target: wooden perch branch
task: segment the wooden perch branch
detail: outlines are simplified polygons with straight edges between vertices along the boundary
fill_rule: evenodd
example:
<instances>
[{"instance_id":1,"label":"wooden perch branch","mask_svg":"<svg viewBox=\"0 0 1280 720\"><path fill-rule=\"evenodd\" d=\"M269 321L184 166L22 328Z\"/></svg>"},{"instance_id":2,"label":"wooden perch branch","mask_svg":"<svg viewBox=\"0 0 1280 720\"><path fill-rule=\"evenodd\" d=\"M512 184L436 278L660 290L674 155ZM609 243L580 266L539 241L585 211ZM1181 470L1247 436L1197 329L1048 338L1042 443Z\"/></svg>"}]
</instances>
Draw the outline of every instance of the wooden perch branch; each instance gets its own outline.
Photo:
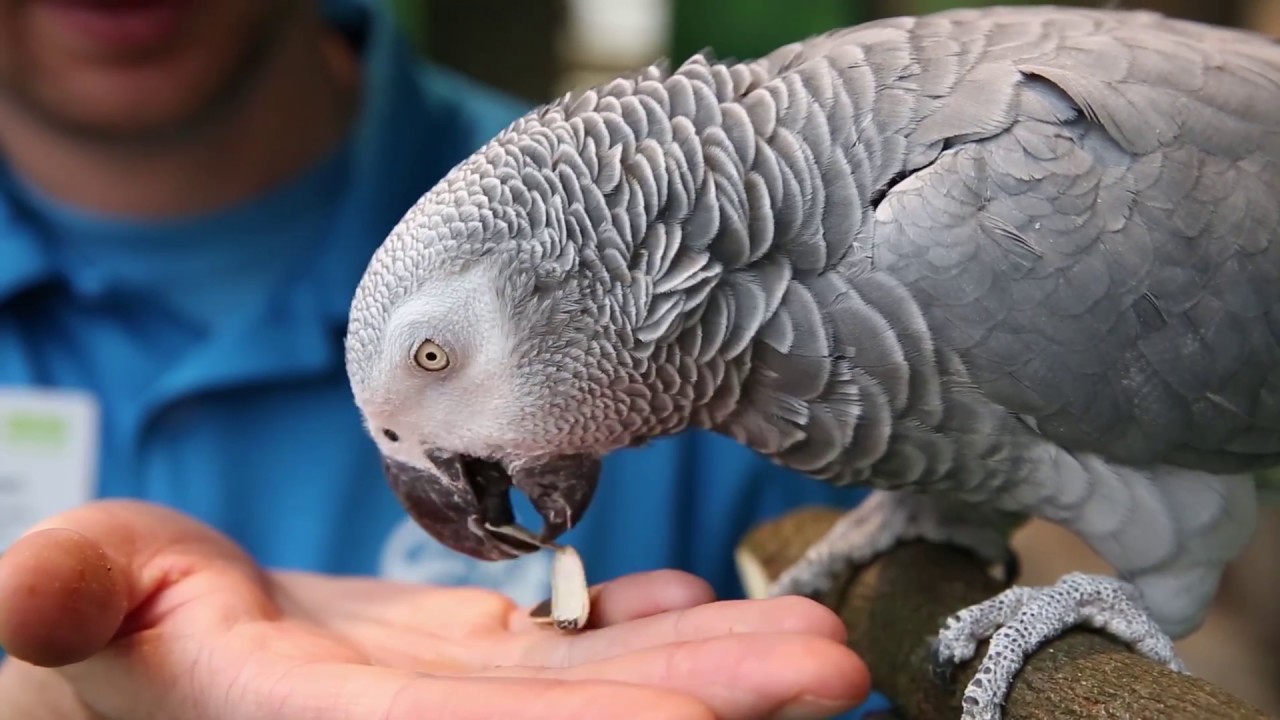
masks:
<instances>
[{"instance_id":1,"label":"wooden perch branch","mask_svg":"<svg viewBox=\"0 0 1280 720\"><path fill-rule=\"evenodd\" d=\"M987 647L980 645L977 659L958 668L949 687L933 679L929 669L929 643L948 614L997 594L1003 588L976 557L958 548L926 543L910 543L896 548L850 577L824 602L839 613L850 631L849 644L867 661L875 686L893 700L903 720L958 719L962 693ZM1016 679L1004 713L1004 720L1059 720L1113 718L1164 720L1263 719L1266 715L1214 685L1190 675L1178 673L1142 657L1107 636L1082 628L1072 630L1036 651ZM760 597L766 584L802 555L839 517L838 510L802 509L754 529L738 547L738 568L748 595Z\"/></svg>"}]
</instances>

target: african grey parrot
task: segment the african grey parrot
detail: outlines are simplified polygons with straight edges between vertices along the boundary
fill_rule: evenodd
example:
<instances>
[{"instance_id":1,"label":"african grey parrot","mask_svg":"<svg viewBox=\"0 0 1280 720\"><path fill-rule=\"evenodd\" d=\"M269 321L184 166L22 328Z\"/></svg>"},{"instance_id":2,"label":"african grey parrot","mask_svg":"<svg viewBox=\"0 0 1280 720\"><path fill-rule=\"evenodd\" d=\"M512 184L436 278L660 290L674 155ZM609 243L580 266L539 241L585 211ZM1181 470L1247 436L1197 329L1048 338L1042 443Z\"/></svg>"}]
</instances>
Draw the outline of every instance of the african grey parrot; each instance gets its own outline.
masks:
<instances>
[{"instance_id":1,"label":"african grey parrot","mask_svg":"<svg viewBox=\"0 0 1280 720\"><path fill-rule=\"evenodd\" d=\"M1224 568L1250 538L1263 485L1254 473L1280 462L1280 47L1263 37L1139 12L1030 6L969 9L875 21L789 44L755 61L727 63L699 54L672 70L662 64L558 99L528 113L460 164L413 206L373 256L352 303L346 356L353 393L401 503L425 530L460 553L495 561L536 549L509 536L511 485L529 495L552 540L581 518L592 498L602 455L695 426L728 435L782 465L837 484L864 483L875 490L772 587L774 593L812 593L831 581L834 571L913 537L957 543L996 563L1008 558L1008 532L1029 515L1073 529L1115 567L1117 578L1072 573L1051 587L1014 587L949 619L936 644L937 662L963 662L990 636L991 647L964 698L964 718L995 718L1026 655L1073 623L1102 627L1153 659L1181 669L1170 642L1201 623Z\"/></svg>"}]
</instances>

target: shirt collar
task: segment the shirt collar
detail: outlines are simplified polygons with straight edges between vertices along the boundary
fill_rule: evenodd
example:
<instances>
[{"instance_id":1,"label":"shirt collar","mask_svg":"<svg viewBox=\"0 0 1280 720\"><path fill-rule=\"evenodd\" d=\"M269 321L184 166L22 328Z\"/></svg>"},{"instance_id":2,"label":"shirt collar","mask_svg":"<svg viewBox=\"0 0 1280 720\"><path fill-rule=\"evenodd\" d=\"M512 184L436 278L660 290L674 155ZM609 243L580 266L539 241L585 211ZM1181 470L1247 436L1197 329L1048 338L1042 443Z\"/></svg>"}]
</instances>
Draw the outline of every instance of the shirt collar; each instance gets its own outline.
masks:
<instances>
[{"instance_id":1,"label":"shirt collar","mask_svg":"<svg viewBox=\"0 0 1280 720\"><path fill-rule=\"evenodd\" d=\"M4 189L3 167L0 167L0 306L14 299L23 291L53 279L55 275L54 265L32 233L24 231L21 226L24 221L19 216L19 212L11 197Z\"/></svg>"},{"instance_id":2,"label":"shirt collar","mask_svg":"<svg viewBox=\"0 0 1280 720\"><path fill-rule=\"evenodd\" d=\"M342 345L351 299L372 254L406 210L455 163L460 143L465 142L465 123L452 106L433 103L414 74L420 62L387 13L354 5L338 18L343 27L362 35L362 103L349 142L348 178L342 204L335 212L330 235L317 243L314 260L253 314L218 333L172 373L165 376L143 403L153 409L191 393L281 379L326 375L342 369Z\"/></svg>"},{"instance_id":3,"label":"shirt collar","mask_svg":"<svg viewBox=\"0 0 1280 720\"><path fill-rule=\"evenodd\" d=\"M423 62L399 31L389 13L369 11L367 0L328 0L329 13L349 18L362 17L368 34L363 58L364 96L351 145L347 202L335 219L333 234L315 264L292 290L315 294L314 303L329 323L345 328L352 297L373 253L409 208L454 166L526 110L525 103L470 82L446 68Z\"/></svg>"}]
</instances>

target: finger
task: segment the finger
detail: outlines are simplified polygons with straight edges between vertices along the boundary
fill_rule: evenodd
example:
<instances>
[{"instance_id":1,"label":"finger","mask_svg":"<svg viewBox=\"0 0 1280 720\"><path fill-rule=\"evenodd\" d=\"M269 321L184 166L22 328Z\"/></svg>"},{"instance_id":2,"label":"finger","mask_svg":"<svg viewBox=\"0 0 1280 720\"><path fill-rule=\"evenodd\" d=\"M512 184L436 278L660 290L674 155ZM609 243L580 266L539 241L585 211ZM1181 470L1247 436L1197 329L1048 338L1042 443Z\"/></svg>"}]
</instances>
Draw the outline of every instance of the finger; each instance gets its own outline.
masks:
<instances>
[{"instance_id":1,"label":"finger","mask_svg":"<svg viewBox=\"0 0 1280 720\"><path fill-rule=\"evenodd\" d=\"M625 576L593 588L590 628L603 628L657 615L667 612L682 610L715 602L715 591L708 582L692 574L673 570L660 570L651 572Z\"/></svg>"},{"instance_id":2,"label":"finger","mask_svg":"<svg viewBox=\"0 0 1280 720\"><path fill-rule=\"evenodd\" d=\"M532 637L555 642L568 638L530 620L527 608L518 608L508 597L493 591L464 587L425 588L420 585L360 579L335 579L304 573L273 573L273 596L294 615L336 629L351 640L376 664L428 672L465 667L479 669L515 662L517 641L522 648ZM594 587L592 622L611 626L705 604L715 599L710 585L691 574L666 570L628 576ZM566 654L561 646L544 652L558 658ZM670 639L650 638L644 646ZM617 653L632 649L636 643L628 643ZM542 657L534 657L536 664L546 664Z\"/></svg>"},{"instance_id":3,"label":"finger","mask_svg":"<svg viewBox=\"0 0 1280 720\"><path fill-rule=\"evenodd\" d=\"M72 688L62 676L56 671L34 666L10 657L0 663L0 716L9 720L23 718L28 719L54 720L82 719L86 717L86 709L76 698Z\"/></svg>"},{"instance_id":4,"label":"finger","mask_svg":"<svg viewBox=\"0 0 1280 720\"><path fill-rule=\"evenodd\" d=\"M439 636L461 638L487 632L506 623L507 630L518 632L544 628L530 619L530 607L519 607L509 598L497 592L469 587L424 587L419 584L352 578L339 579L302 572L276 572L272 580L273 596L291 612L322 622L361 620L396 627L419 627ZM707 582L689 573L670 569L629 575L592 587L591 628L601 628L714 602L714 591ZM331 592L335 582L342 582L342 593Z\"/></svg>"},{"instance_id":5,"label":"finger","mask_svg":"<svg viewBox=\"0 0 1280 720\"><path fill-rule=\"evenodd\" d=\"M639 686L624 679L615 682L597 681L572 682L541 680L466 678L434 678L423 681L401 697L386 717L390 720L416 720L423 717L439 717L460 720L489 720L497 716L507 720L544 720L551 718L570 720L597 720L608 717L623 720L720 720L705 704L688 695Z\"/></svg>"},{"instance_id":6,"label":"finger","mask_svg":"<svg viewBox=\"0 0 1280 720\"><path fill-rule=\"evenodd\" d=\"M594 720L605 717L633 720L717 720L707 706L689 695L664 689L646 687L622 681L446 676L428 676L360 666L329 664L306 666L290 674L287 682L257 684L265 689L254 694L252 700L257 712L245 717L254 720L282 717L306 717L315 720L363 720L372 716L389 720L417 720L424 717L440 717L452 720L488 720L497 716L507 720Z\"/></svg>"},{"instance_id":7,"label":"finger","mask_svg":"<svg viewBox=\"0 0 1280 720\"><path fill-rule=\"evenodd\" d=\"M870 691L870 675L863 661L843 643L823 638L791 634L752 634L718 637L643 650L598 661L559 668L510 667L487 670L485 675L539 678L543 679L624 681L669 689L699 698L722 720L742 720L767 717L828 717L848 710L865 700Z\"/></svg>"},{"instance_id":8,"label":"finger","mask_svg":"<svg viewBox=\"0 0 1280 720\"><path fill-rule=\"evenodd\" d=\"M715 600L714 590L705 580L686 572L671 570L659 570L628 575L590 587L591 609L589 627L596 628L611 626L662 613L706 604ZM508 624L509 630L520 631L534 626L532 615L546 615L549 609L550 598L531 608L516 608Z\"/></svg>"},{"instance_id":9,"label":"finger","mask_svg":"<svg viewBox=\"0 0 1280 720\"><path fill-rule=\"evenodd\" d=\"M506 638L511 645L506 656L498 651L493 654L512 664L535 666L566 666L610 658L645 649L733 634L756 633L787 633L807 635L843 643L847 640L847 629L836 614L818 602L799 596L785 596L762 600L738 600L699 605L643 618L628 623L575 634L565 634L546 629Z\"/></svg>"},{"instance_id":10,"label":"finger","mask_svg":"<svg viewBox=\"0 0 1280 720\"><path fill-rule=\"evenodd\" d=\"M10 655L40 666L58 666L81 660L105 646L115 634L127 610L126 598L114 563L98 544L78 533L63 529L41 530L22 538L0 557L0 644Z\"/></svg>"},{"instance_id":11,"label":"finger","mask_svg":"<svg viewBox=\"0 0 1280 720\"><path fill-rule=\"evenodd\" d=\"M100 651L114 638L152 627L169 613L181 610L192 617L192 630L213 625L226 626L238 619L263 616L272 610L255 566L231 541L196 520L159 506L129 501L101 501L51 518L22 537L0 559L0 645L15 657L39 666L56 667L83 661ZM198 596L203 602L188 603Z\"/></svg>"}]
</instances>

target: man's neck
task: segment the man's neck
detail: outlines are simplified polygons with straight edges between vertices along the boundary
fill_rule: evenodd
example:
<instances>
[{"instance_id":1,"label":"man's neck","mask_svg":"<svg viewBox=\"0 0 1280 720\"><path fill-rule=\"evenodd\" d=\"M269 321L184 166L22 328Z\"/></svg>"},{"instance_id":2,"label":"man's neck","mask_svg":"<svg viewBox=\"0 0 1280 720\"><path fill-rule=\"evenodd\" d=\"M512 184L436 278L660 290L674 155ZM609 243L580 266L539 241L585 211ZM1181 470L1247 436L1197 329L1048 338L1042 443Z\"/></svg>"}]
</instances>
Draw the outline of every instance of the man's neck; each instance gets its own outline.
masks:
<instances>
[{"instance_id":1,"label":"man's neck","mask_svg":"<svg viewBox=\"0 0 1280 720\"><path fill-rule=\"evenodd\" d=\"M314 31L289 31L257 78L225 116L190 137L152 147L96 142L68 135L17 112L0 112L0 145L5 159L26 181L56 200L99 213L155 219L187 216L216 211L250 199L304 170L338 145L346 133L358 104L359 61L338 34L320 27L320 18L307 17L303 22L314 23Z\"/></svg>"}]
</instances>

